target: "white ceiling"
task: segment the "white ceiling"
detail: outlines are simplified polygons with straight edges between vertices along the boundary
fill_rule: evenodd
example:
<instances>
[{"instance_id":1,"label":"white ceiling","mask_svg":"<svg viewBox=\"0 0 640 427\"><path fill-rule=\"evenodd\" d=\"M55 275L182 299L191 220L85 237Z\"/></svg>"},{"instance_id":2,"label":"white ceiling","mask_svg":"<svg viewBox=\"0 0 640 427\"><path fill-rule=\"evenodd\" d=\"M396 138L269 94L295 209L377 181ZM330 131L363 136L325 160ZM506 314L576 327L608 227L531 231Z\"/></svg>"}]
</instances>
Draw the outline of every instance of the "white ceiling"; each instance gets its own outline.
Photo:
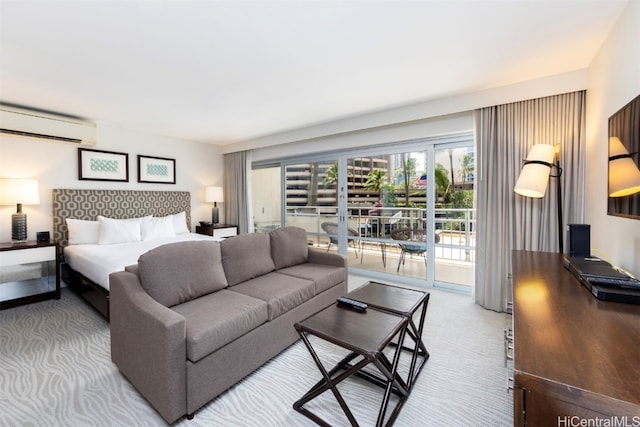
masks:
<instances>
[{"instance_id":1,"label":"white ceiling","mask_svg":"<svg viewBox=\"0 0 640 427\"><path fill-rule=\"evenodd\" d=\"M0 0L0 101L102 121L134 129L184 139L222 145L384 109L461 94L587 68L629 0L510 0L404 1L396 0L326 1L206 1L120 1Z\"/></svg>"}]
</instances>

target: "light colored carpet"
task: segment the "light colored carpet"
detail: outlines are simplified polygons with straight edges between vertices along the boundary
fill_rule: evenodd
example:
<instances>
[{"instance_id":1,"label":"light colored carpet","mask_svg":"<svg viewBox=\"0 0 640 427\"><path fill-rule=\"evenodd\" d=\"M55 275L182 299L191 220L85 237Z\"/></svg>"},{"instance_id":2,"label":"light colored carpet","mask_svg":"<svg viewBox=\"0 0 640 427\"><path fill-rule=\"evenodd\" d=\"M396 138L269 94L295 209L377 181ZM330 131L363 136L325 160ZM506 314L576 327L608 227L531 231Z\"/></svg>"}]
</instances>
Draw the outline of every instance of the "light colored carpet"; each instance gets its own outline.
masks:
<instances>
[{"instance_id":1,"label":"light colored carpet","mask_svg":"<svg viewBox=\"0 0 640 427\"><path fill-rule=\"evenodd\" d=\"M166 424L121 375L110 360L109 326L106 322L68 289L63 289L61 299L0 311L0 426L160 426ZM469 297L432 289L423 338L431 355L396 422L395 426L509 426L513 424L512 395L506 391L507 370L504 366L502 332L510 321L509 316L485 310L474 304ZM244 380L199 410L192 421L180 419L178 426L315 426L313 422L294 410L291 405L321 377L304 344L297 342ZM382 390L365 381L349 379L338 386L361 426L375 425ZM334 426L349 425L331 394L326 392L307 406ZM312 340L327 367L342 356L341 350L317 339ZM350 287L358 284L356 280L350 280Z\"/></svg>"}]
</instances>

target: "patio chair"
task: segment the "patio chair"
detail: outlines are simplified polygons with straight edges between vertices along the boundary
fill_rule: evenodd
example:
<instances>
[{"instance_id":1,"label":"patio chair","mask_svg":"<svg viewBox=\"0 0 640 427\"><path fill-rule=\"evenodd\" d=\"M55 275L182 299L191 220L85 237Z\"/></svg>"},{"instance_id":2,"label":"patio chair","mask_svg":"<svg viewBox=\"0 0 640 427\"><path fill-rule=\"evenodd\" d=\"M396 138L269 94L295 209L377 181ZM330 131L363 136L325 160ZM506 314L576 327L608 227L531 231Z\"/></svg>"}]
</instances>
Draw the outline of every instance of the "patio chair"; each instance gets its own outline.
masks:
<instances>
[{"instance_id":1,"label":"patio chair","mask_svg":"<svg viewBox=\"0 0 640 427\"><path fill-rule=\"evenodd\" d=\"M331 222L321 222L321 227L329 236L330 241L327 248L327 252L329 251L331 244L338 244L337 233L338 235L338 224ZM352 245L356 251L355 250L356 259L358 256L358 251L357 242L351 239L348 239L349 245ZM355 230L351 228L348 228L348 235L360 237L360 234Z\"/></svg>"},{"instance_id":2,"label":"patio chair","mask_svg":"<svg viewBox=\"0 0 640 427\"><path fill-rule=\"evenodd\" d=\"M377 232L378 228L378 224L380 223L380 218L375 216L367 217L364 223L360 223L359 227L360 231L360 237L368 238L371 237L376 238L380 238L384 236L379 236ZM383 265L386 269L386 244L383 242L370 242L370 244L379 244L380 246ZM364 257L364 249L367 242L360 240L360 247L361 256L360 260L362 264Z\"/></svg>"},{"instance_id":3,"label":"patio chair","mask_svg":"<svg viewBox=\"0 0 640 427\"><path fill-rule=\"evenodd\" d=\"M404 228L400 228L395 230L391 231L391 239L396 240L414 242L416 243L399 243L401 250L397 271L398 273L401 264L404 265L406 254L414 255L412 254L422 255L424 259L426 268L426 254L427 248L425 231L421 229ZM436 244L440 241L440 237L437 233L434 239Z\"/></svg>"}]
</instances>

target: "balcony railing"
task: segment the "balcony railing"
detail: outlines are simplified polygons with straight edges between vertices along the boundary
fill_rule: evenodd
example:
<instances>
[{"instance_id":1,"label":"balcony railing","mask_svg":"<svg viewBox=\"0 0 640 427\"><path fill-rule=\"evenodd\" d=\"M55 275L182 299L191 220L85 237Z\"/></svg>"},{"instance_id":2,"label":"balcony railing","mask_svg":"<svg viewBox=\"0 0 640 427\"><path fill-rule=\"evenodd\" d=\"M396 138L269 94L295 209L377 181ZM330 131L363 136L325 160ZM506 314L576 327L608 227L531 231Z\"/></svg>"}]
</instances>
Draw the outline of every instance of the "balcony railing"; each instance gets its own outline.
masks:
<instances>
[{"instance_id":1,"label":"balcony railing","mask_svg":"<svg viewBox=\"0 0 640 427\"><path fill-rule=\"evenodd\" d=\"M367 215L368 209L360 206L349 206L348 224L350 240L354 240L364 245L371 245L391 242L390 231L397 228L426 228L426 208L383 207L378 215ZM435 258L441 260L450 260L466 262L473 262L475 258L475 209L437 208L434 212L435 231L440 237L439 242L435 244ZM286 211L286 224L304 228L317 246L329 244L329 237L322 227L322 223L327 222L337 223L337 208L328 206L307 206L303 207L288 207ZM270 223L262 223L256 224L256 231L267 231L280 226L279 222L274 221Z\"/></svg>"}]
</instances>

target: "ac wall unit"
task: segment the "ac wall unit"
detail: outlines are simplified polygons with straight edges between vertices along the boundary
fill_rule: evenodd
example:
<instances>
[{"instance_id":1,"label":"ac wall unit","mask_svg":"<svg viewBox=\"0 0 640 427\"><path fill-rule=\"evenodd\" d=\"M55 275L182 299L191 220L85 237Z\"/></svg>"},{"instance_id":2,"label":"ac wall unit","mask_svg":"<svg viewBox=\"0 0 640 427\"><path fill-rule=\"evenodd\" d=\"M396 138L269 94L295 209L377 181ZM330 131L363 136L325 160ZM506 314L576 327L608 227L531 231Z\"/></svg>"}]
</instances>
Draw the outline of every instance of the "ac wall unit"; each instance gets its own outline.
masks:
<instances>
[{"instance_id":1,"label":"ac wall unit","mask_svg":"<svg viewBox=\"0 0 640 427\"><path fill-rule=\"evenodd\" d=\"M0 134L7 134L44 140L82 145L96 145L96 124L66 117L34 111L0 105Z\"/></svg>"}]
</instances>

